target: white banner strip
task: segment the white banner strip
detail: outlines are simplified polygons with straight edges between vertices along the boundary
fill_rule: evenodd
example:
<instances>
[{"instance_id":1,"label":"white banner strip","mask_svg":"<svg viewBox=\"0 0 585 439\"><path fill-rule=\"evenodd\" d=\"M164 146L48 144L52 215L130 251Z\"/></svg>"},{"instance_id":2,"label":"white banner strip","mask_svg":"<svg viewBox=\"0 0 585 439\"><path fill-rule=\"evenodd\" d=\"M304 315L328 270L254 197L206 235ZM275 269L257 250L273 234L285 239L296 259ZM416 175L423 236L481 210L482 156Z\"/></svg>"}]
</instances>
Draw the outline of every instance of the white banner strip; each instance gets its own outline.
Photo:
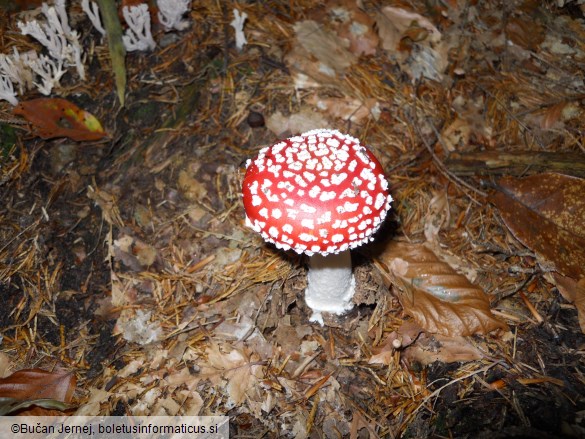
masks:
<instances>
[{"instance_id":1,"label":"white banner strip","mask_svg":"<svg viewBox=\"0 0 585 439\"><path fill-rule=\"evenodd\" d=\"M0 417L0 438L27 439L99 439L103 438L122 439L229 439L229 416L201 416L197 417L179 416L174 417L154 416L150 417L144 416L131 417L121 416L108 416L88 417L84 416L56 417Z\"/></svg>"}]
</instances>

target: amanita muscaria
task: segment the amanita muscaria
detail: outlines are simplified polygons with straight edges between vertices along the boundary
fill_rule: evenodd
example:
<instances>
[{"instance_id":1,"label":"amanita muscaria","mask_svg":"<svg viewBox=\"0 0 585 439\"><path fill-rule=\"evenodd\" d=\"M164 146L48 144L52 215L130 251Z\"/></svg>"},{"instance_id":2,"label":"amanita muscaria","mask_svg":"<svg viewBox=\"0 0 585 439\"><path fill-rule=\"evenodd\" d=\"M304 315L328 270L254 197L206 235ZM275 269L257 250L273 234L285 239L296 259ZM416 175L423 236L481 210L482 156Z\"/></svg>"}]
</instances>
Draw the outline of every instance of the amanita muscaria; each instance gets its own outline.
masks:
<instances>
[{"instance_id":1,"label":"amanita muscaria","mask_svg":"<svg viewBox=\"0 0 585 439\"><path fill-rule=\"evenodd\" d=\"M388 184L380 164L370 151L360 144L359 140L335 130L317 129L282 141L260 150L256 158L248 161L243 184L243 200L246 213L246 224L280 249L291 250L311 256L305 300L313 312L310 320L323 324L322 312L342 314L353 308L352 298L355 291L355 280L352 272L350 250L372 240L374 234L383 222L389 209L392 198L388 191Z\"/></svg>"}]
</instances>

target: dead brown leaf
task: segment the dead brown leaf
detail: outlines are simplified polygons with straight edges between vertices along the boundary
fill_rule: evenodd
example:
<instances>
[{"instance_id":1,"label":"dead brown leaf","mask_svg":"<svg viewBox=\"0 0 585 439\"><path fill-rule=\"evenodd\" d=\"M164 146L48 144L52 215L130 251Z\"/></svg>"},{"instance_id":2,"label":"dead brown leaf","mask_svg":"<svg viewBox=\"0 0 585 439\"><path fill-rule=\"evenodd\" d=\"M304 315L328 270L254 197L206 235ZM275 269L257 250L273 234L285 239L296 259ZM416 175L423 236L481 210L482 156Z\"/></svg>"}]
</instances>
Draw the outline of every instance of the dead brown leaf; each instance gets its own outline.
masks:
<instances>
[{"instance_id":1,"label":"dead brown leaf","mask_svg":"<svg viewBox=\"0 0 585 439\"><path fill-rule=\"evenodd\" d=\"M32 126L35 133L44 139L48 139L58 137L68 137L74 140L79 141L99 140L106 136L100 123L96 117L65 99L59 98L38 98L22 102L14 108L13 113L24 117Z\"/></svg>"},{"instance_id":2,"label":"dead brown leaf","mask_svg":"<svg viewBox=\"0 0 585 439\"><path fill-rule=\"evenodd\" d=\"M451 105L456 113L455 119L443 130L442 135L444 145L449 152L460 151L464 151L477 143L484 144L492 144L492 128L486 123L486 119L484 114L485 102L482 98L465 98L462 96L457 96L453 101Z\"/></svg>"},{"instance_id":3,"label":"dead brown leaf","mask_svg":"<svg viewBox=\"0 0 585 439\"><path fill-rule=\"evenodd\" d=\"M189 172L186 170L181 170L178 177L178 186L182 193L188 200L193 201L200 201L207 195L207 191L204 184L198 179L192 175L198 175Z\"/></svg>"},{"instance_id":4,"label":"dead brown leaf","mask_svg":"<svg viewBox=\"0 0 585 439\"><path fill-rule=\"evenodd\" d=\"M378 258L384 268L382 273L395 287L395 291L404 309L425 331L442 334L447 336L470 335L477 333L487 333L498 328L507 328L506 324L492 315L488 298L481 288L474 285L464 276L456 272L446 263L438 259L434 253L422 244L411 244L393 241Z\"/></svg>"},{"instance_id":5,"label":"dead brown leaf","mask_svg":"<svg viewBox=\"0 0 585 439\"><path fill-rule=\"evenodd\" d=\"M540 122L540 128L547 130L553 128L560 128L556 125L561 125L563 112L568 103L569 102L565 101L553 105L545 109L542 113L542 118Z\"/></svg>"},{"instance_id":6,"label":"dead brown leaf","mask_svg":"<svg viewBox=\"0 0 585 439\"><path fill-rule=\"evenodd\" d=\"M333 33L325 29L318 23L311 19L295 23L296 40L292 50L285 57L285 61L288 67L293 71L296 88L304 88L322 85L336 85L339 81L338 76L342 75L346 70L357 61L357 57L343 46L341 39Z\"/></svg>"},{"instance_id":7,"label":"dead brown leaf","mask_svg":"<svg viewBox=\"0 0 585 439\"><path fill-rule=\"evenodd\" d=\"M114 330L114 334L120 334L125 340L143 345L146 345L161 340L163 336L163 331L159 322L155 320L151 321L152 312L139 309L135 311L130 309L124 309L117 320Z\"/></svg>"},{"instance_id":8,"label":"dead brown leaf","mask_svg":"<svg viewBox=\"0 0 585 439\"><path fill-rule=\"evenodd\" d=\"M417 13L406 10L398 7L386 6L381 11L376 18L376 22L383 48L391 52L398 50L401 41L411 28L424 29L428 32L424 35L434 42L438 42L441 37L441 33L428 19Z\"/></svg>"},{"instance_id":9,"label":"dead brown leaf","mask_svg":"<svg viewBox=\"0 0 585 439\"><path fill-rule=\"evenodd\" d=\"M461 118L457 118L443 131L442 136L443 140L446 147L449 152L457 151L463 146L468 144L471 131L471 127L467 121Z\"/></svg>"},{"instance_id":10,"label":"dead brown leaf","mask_svg":"<svg viewBox=\"0 0 585 439\"><path fill-rule=\"evenodd\" d=\"M580 279L578 282L571 278L566 276L562 276L561 274L552 272L552 275L555 283L559 291L564 298L575 305L578 312L579 322L582 332L585 333L585 278Z\"/></svg>"},{"instance_id":11,"label":"dead brown leaf","mask_svg":"<svg viewBox=\"0 0 585 439\"><path fill-rule=\"evenodd\" d=\"M6 353L2 352L0 352L0 378L4 378L10 375L11 370L14 368L14 364Z\"/></svg>"},{"instance_id":12,"label":"dead brown leaf","mask_svg":"<svg viewBox=\"0 0 585 439\"><path fill-rule=\"evenodd\" d=\"M556 270L562 274L577 280L585 276L585 179L558 174L546 173L523 178L503 177L498 182L498 191L491 200L498 209L506 225L517 239L546 261L553 264Z\"/></svg>"},{"instance_id":13,"label":"dead brown leaf","mask_svg":"<svg viewBox=\"0 0 585 439\"><path fill-rule=\"evenodd\" d=\"M391 332L380 346L372 348L373 355L368 362L370 364L383 364L387 365L391 364L396 349L402 349L407 347L414 343L423 330L419 325L411 321L407 321L402 324L398 330Z\"/></svg>"},{"instance_id":14,"label":"dead brown leaf","mask_svg":"<svg viewBox=\"0 0 585 439\"><path fill-rule=\"evenodd\" d=\"M361 436L360 432L365 429L369 433L369 437L373 439L379 439L379 437L376 433L373 422L366 419L359 410L354 410L352 414L352 421L350 427L350 439L357 439Z\"/></svg>"},{"instance_id":15,"label":"dead brown leaf","mask_svg":"<svg viewBox=\"0 0 585 439\"><path fill-rule=\"evenodd\" d=\"M424 77L435 80L441 80L443 73L449 64L448 55L449 48L446 42L442 40L442 35L435 25L428 19L417 13L393 6L385 6L376 16L376 23L382 46L392 58L397 59L401 68L413 79Z\"/></svg>"},{"instance_id":16,"label":"dead brown leaf","mask_svg":"<svg viewBox=\"0 0 585 439\"><path fill-rule=\"evenodd\" d=\"M72 401L77 382L76 377L73 373L63 370L57 370L52 372L39 369L24 369L15 372L8 377L0 379L0 398L4 398L16 401L29 401L32 405L25 409L20 410L18 414L24 416L28 415L33 416L50 416L58 414L62 414L61 402L68 404ZM39 402L41 406L35 405L35 400Z\"/></svg>"},{"instance_id":17,"label":"dead brown leaf","mask_svg":"<svg viewBox=\"0 0 585 439\"><path fill-rule=\"evenodd\" d=\"M218 377L225 382L226 390L228 394L228 405L232 407L242 404L250 393L258 390L258 379L263 377L262 367L259 363L254 361L258 358L247 359L243 353L236 349L231 350L228 354L221 351L218 345L212 344L206 351L209 366L202 367L201 375L212 377L212 381Z\"/></svg>"},{"instance_id":18,"label":"dead brown leaf","mask_svg":"<svg viewBox=\"0 0 585 439\"><path fill-rule=\"evenodd\" d=\"M302 107L298 113L294 113L287 116L283 115L280 111L277 111L271 115L266 119L266 127L276 135L279 137L287 137L290 135L294 135L314 129L321 128L324 126L329 126L331 123L320 114L307 107Z\"/></svg>"},{"instance_id":19,"label":"dead brown leaf","mask_svg":"<svg viewBox=\"0 0 585 439\"><path fill-rule=\"evenodd\" d=\"M294 29L299 43L305 50L316 58L319 62L324 64L339 74L356 62L357 58L343 47L339 39L332 33L324 29L317 22L310 20L295 23Z\"/></svg>"},{"instance_id":20,"label":"dead brown leaf","mask_svg":"<svg viewBox=\"0 0 585 439\"><path fill-rule=\"evenodd\" d=\"M24 369L15 372L8 377L0 379L0 396L18 399L54 399L66 402L71 402L76 383L76 378L74 374L68 371L57 370L52 372L39 369Z\"/></svg>"},{"instance_id":21,"label":"dead brown leaf","mask_svg":"<svg viewBox=\"0 0 585 439\"><path fill-rule=\"evenodd\" d=\"M337 0L329 3L329 8L334 17L341 22L337 33L339 37L347 41L347 45L352 53L358 56L363 55L371 55L375 54L380 39L374 30L374 20L359 8L357 2L350 0Z\"/></svg>"},{"instance_id":22,"label":"dead brown leaf","mask_svg":"<svg viewBox=\"0 0 585 439\"><path fill-rule=\"evenodd\" d=\"M149 267L154 264L158 256L157 250L153 247L139 239L126 234L122 234L118 239L114 240L113 251L115 259L122 262L127 267L135 271L142 271L145 267Z\"/></svg>"},{"instance_id":23,"label":"dead brown leaf","mask_svg":"<svg viewBox=\"0 0 585 439\"><path fill-rule=\"evenodd\" d=\"M449 337L438 335L429 336L424 334L420 336L416 343L406 348L403 354L402 358L409 362L415 361L423 365L427 365L436 361L440 361L446 363L472 361L481 359L483 355L480 350L474 346L463 337Z\"/></svg>"},{"instance_id":24,"label":"dead brown leaf","mask_svg":"<svg viewBox=\"0 0 585 439\"><path fill-rule=\"evenodd\" d=\"M370 116L376 117L380 112L379 104L375 99L371 98L367 99L363 102L358 99L354 99L347 97L321 97L314 95L307 99L307 103L313 105L321 111L326 113L333 118L338 118L360 124L366 122Z\"/></svg>"}]
</instances>

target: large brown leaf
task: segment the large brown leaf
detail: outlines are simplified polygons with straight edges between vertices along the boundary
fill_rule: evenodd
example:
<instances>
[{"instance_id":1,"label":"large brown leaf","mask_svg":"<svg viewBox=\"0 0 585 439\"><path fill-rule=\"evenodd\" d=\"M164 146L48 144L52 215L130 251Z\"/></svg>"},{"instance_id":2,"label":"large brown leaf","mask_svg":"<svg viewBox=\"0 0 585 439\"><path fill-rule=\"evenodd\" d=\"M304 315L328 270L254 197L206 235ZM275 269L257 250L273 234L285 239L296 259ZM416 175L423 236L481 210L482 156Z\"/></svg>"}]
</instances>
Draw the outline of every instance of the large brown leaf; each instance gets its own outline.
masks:
<instances>
[{"instance_id":1,"label":"large brown leaf","mask_svg":"<svg viewBox=\"0 0 585 439\"><path fill-rule=\"evenodd\" d=\"M507 226L516 238L542 258L552 264L559 273L577 280L585 276L585 179L560 174L546 173L523 178L503 177L498 182L498 190L492 199Z\"/></svg>"},{"instance_id":2,"label":"large brown leaf","mask_svg":"<svg viewBox=\"0 0 585 439\"><path fill-rule=\"evenodd\" d=\"M13 113L24 117L32 126L35 133L42 138L47 139L58 137L68 137L77 141L81 141L98 140L106 136L100 123L96 117L65 99L59 98L39 98L22 102L14 108Z\"/></svg>"},{"instance_id":3,"label":"large brown leaf","mask_svg":"<svg viewBox=\"0 0 585 439\"><path fill-rule=\"evenodd\" d=\"M39 369L24 369L16 372L5 378L0 378L0 396L5 397L10 397L18 399L36 399L47 398L56 399L67 402L71 401L73 393L75 389L76 381L75 375L67 371L54 371L52 372Z\"/></svg>"},{"instance_id":4,"label":"large brown leaf","mask_svg":"<svg viewBox=\"0 0 585 439\"><path fill-rule=\"evenodd\" d=\"M5 414L19 410L19 415L50 415L55 414L54 410L62 411L67 409L72 400L76 385L76 377L72 372L58 370L52 372L39 369L22 369L5 378L0 378L0 413Z\"/></svg>"},{"instance_id":5,"label":"large brown leaf","mask_svg":"<svg viewBox=\"0 0 585 439\"><path fill-rule=\"evenodd\" d=\"M507 328L506 324L492 315L488 298L481 288L474 285L464 276L456 272L447 264L438 259L434 253L423 245L394 242L389 245L379 257L383 274L393 285L405 312L412 316L418 324L428 332L451 336L487 333L497 328Z\"/></svg>"}]
</instances>

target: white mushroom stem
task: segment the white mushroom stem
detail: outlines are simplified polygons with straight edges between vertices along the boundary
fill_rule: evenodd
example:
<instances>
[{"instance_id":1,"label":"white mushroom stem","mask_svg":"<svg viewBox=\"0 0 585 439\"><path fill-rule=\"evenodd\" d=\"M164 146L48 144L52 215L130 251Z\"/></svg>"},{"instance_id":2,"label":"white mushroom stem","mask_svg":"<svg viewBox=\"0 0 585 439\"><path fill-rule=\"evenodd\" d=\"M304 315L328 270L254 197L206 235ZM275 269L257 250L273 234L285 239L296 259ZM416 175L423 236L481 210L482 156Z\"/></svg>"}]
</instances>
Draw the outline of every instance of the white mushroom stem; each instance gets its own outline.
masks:
<instances>
[{"instance_id":1,"label":"white mushroom stem","mask_svg":"<svg viewBox=\"0 0 585 439\"><path fill-rule=\"evenodd\" d=\"M308 274L308 285L305 292L305 300L307 304L313 311L310 321L324 324L321 313L326 312L339 315L343 314L353 308L353 304L352 299L355 292L355 280L352 272L350 251L349 250L334 254L330 254L326 256L317 253L312 256L310 260L310 266Z\"/></svg>"}]
</instances>

